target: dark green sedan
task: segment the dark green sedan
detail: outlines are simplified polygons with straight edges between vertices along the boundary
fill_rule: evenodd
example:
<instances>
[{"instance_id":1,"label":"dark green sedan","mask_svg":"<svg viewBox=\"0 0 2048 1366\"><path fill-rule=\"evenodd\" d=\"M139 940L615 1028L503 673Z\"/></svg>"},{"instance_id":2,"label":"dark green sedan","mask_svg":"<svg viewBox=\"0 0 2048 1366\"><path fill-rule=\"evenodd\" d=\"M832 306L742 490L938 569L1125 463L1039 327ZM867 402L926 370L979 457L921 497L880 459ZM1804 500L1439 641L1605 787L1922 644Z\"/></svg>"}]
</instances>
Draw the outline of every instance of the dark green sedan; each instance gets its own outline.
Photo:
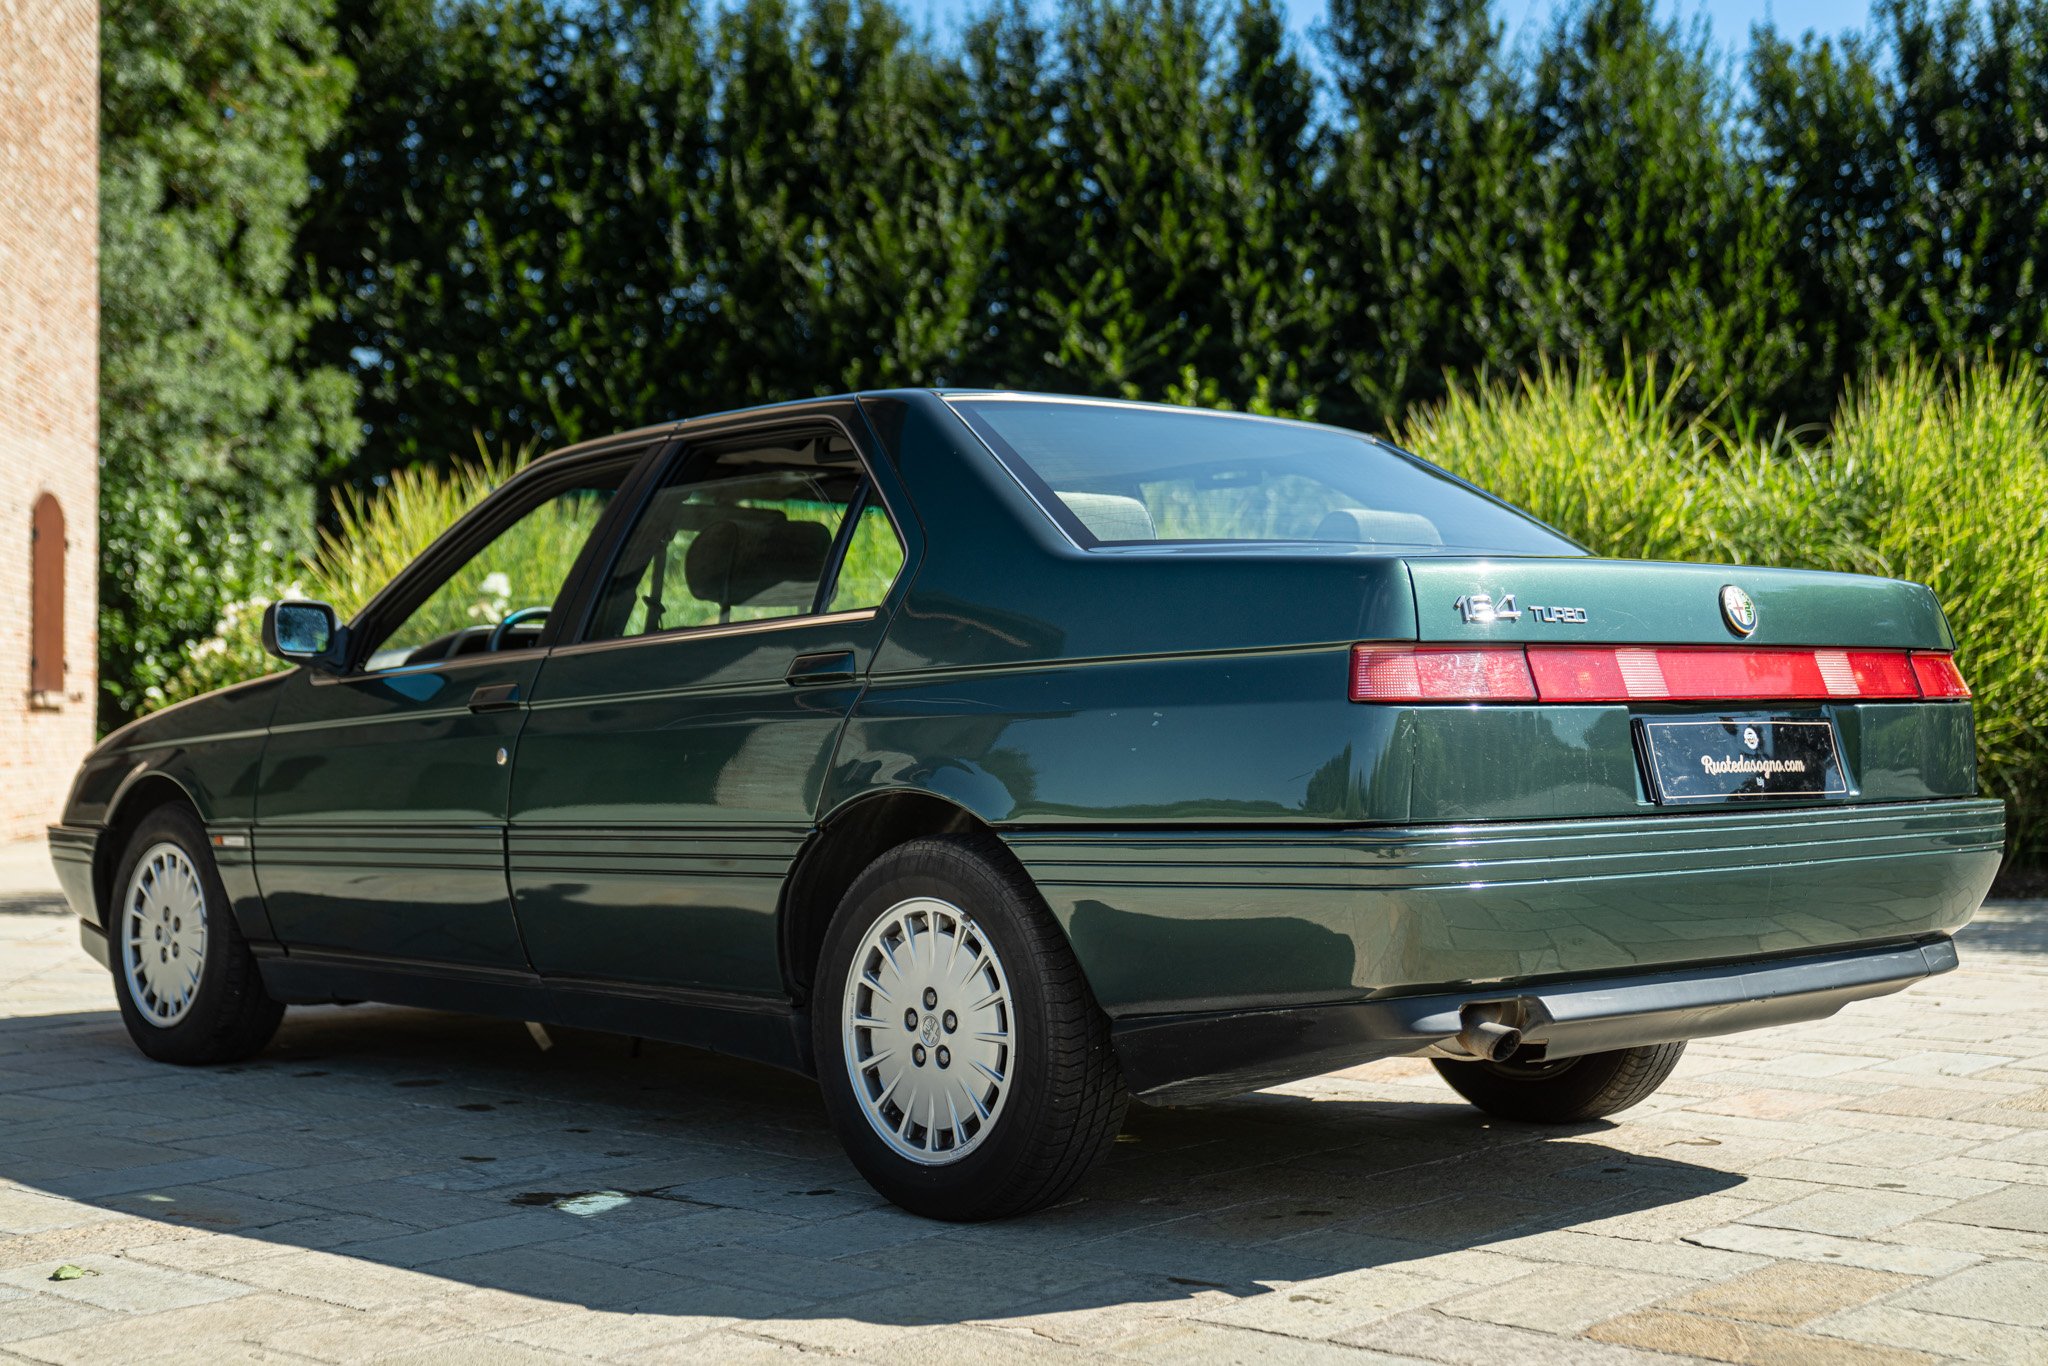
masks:
<instances>
[{"instance_id":1,"label":"dark green sedan","mask_svg":"<svg viewBox=\"0 0 2048 1366\"><path fill-rule=\"evenodd\" d=\"M676 1040L814 1074L852 1160L877 1189L909 1209L954 1220L1012 1215L1060 1197L1114 1141L1129 1098L1200 1102L1386 1056L1427 1056L1472 1104L1517 1121L1577 1123L1626 1108L1659 1086L1689 1038L1816 1018L1955 966L1951 935L1978 907L2001 857L2002 807L1977 797L1971 713L1945 616L1927 588L1868 576L1602 560L1514 508L1376 439L1328 427L1187 409L1008 393L900 391L812 401L649 427L540 458L468 513L346 625L318 602L272 606L264 641L295 668L163 710L112 735L85 762L51 849L138 1047L171 1063L222 1063L263 1049L287 1004L371 999Z\"/></svg>"}]
</instances>

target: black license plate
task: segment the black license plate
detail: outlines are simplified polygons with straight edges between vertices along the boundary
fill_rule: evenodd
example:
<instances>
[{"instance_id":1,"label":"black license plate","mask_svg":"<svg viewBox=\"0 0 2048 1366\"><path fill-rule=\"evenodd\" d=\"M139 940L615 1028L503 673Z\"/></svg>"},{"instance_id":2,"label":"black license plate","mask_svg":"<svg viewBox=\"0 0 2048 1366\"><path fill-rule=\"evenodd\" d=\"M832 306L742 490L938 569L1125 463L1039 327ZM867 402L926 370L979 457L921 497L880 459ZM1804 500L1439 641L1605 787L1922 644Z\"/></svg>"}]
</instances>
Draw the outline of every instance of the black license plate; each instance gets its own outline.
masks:
<instances>
[{"instance_id":1,"label":"black license plate","mask_svg":"<svg viewBox=\"0 0 2048 1366\"><path fill-rule=\"evenodd\" d=\"M1660 719L1640 718L1634 724L1650 777L1652 796L1659 803L1759 798L1832 796L1846 794L1848 787L1833 723L1825 719L1733 716L1713 718Z\"/></svg>"}]
</instances>

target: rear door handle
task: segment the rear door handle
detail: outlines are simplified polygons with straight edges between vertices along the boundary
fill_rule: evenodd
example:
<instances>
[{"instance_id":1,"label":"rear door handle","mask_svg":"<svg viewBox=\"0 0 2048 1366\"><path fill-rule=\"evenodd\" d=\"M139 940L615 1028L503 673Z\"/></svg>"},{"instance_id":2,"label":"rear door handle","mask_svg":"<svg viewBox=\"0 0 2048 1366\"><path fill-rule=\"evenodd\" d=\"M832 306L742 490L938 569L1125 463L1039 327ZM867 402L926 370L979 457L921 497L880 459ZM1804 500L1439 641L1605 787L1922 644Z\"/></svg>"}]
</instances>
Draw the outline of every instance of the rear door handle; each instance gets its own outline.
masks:
<instances>
[{"instance_id":1,"label":"rear door handle","mask_svg":"<svg viewBox=\"0 0 2048 1366\"><path fill-rule=\"evenodd\" d=\"M468 710L476 713L514 709L520 705L520 686L516 683L480 686L473 691L468 702Z\"/></svg>"},{"instance_id":2,"label":"rear door handle","mask_svg":"<svg viewBox=\"0 0 2048 1366\"><path fill-rule=\"evenodd\" d=\"M787 682L793 686L807 686L851 682L855 676L855 657L851 650L840 650L798 656L791 663L785 676Z\"/></svg>"}]
</instances>

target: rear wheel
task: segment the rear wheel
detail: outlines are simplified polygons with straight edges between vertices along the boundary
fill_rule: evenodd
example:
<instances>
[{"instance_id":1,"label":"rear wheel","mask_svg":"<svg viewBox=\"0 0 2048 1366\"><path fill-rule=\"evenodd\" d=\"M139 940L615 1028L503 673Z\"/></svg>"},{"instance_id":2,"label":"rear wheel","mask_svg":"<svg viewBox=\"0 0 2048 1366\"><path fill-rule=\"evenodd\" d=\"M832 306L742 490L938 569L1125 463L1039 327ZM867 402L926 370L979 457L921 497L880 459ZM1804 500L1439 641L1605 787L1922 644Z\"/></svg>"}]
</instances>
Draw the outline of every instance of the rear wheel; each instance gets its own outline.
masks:
<instances>
[{"instance_id":1,"label":"rear wheel","mask_svg":"<svg viewBox=\"0 0 2048 1366\"><path fill-rule=\"evenodd\" d=\"M958 1221L994 1219L1043 1207L1066 1193L1113 1142L1128 1104L1103 1018L1062 933L1027 876L993 839L951 836L913 841L884 854L851 886L827 932L813 1005L814 1048L828 1112L856 1168L881 1194L917 1214Z\"/></svg>"},{"instance_id":2,"label":"rear wheel","mask_svg":"<svg viewBox=\"0 0 2048 1366\"><path fill-rule=\"evenodd\" d=\"M108 957L123 1021L138 1049L156 1060L183 1064L222 1063L250 1057L269 1043L284 1009L265 992L252 954L234 918L200 821L188 808L172 805L153 810L132 833L113 884L113 902L107 908Z\"/></svg>"},{"instance_id":3,"label":"rear wheel","mask_svg":"<svg viewBox=\"0 0 2048 1366\"><path fill-rule=\"evenodd\" d=\"M1683 1041L1545 1061L1473 1062L1434 1060L1437 1070L1460 1095L1486 1112L1505 1119L1554 1124L1584 1122L1622 1111L1646 1099L1666 1080L1684 1052Z\"/></svg>"}]
</instances>

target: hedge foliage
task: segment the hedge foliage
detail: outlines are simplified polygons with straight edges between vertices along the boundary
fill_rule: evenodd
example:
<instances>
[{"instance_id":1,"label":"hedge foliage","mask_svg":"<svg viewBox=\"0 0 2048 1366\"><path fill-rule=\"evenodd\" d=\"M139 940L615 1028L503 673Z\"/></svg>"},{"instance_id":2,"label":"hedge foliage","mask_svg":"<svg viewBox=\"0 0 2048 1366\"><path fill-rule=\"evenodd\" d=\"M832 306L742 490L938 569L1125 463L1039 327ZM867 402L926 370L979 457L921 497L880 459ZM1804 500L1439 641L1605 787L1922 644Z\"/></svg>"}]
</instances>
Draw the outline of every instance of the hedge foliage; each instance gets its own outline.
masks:
<instances>
[{"instance_id":1,"label":"hedge foliage","mask_svg":"<svg viewBox=\"0 0 2048 1366\"><path fill-rule=\"evenodd\" d=\"M345 367L313 361L300 350L321 300L293 296L293 276L305 266L297 234L313 187L307 156L340 128L353 73L338 59L325 0L124 0L101 9L100 498L99 670L101 719L115 722L142 709L278 557L312 547L316 474L353 453L363 433L355 419L356 383Z\"/></svg>"}]
</instances>

